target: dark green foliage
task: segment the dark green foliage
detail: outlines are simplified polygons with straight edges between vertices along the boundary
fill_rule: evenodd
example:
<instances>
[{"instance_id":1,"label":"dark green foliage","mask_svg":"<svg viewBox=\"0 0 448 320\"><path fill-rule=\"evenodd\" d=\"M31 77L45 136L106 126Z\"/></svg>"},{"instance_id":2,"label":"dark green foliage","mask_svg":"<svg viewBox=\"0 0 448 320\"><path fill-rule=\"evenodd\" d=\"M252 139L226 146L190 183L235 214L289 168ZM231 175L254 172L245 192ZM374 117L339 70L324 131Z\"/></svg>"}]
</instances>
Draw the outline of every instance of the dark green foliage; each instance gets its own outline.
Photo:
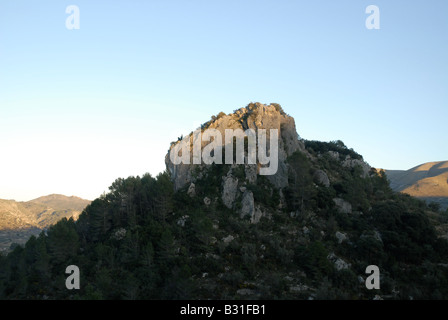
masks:
<instances>
[{"instance_id":1,"label":"dark green foliage","mask_svg":"<svg viewBox=\"0 0 448 320\"><path fill-rule=\"evenodd\" d=\"M269 207L275 208L279 202L279 194L278 190L274 188L267 178L264 176L258 176L256 184L248 184L247 187L248 190L252 191L254 198L255 202L263 204Z\"/></svg>"},{"instance_id":2,"label":"dark green foliage","mask_svg":"<svg viewBox=\"0 0 448 320\"><path fill-rule=\"evenodd\" d=\"M285 115L286 115L286 114L280 104L276 103L270 103L270 105L274 106L276 110L277 111L281 113L279 114Z\"/></svg>"},{"instance_id":3,"label":"dark green foliage","mask_svg":"<svg viewBox=\"0 0 448 320\"><path fill-rule=\"evenodd\" d=\"M362 156L357 153L352 149L347 148L347 146L340 140L328 142L313 141L305 140L305 147L309 150L315 153L320 154L328 153L326 152L331 151L338 152L341 160L348 156L349 156L353 159L357 159L362 160Z\"/></svg>"},{"instance_id":4,"label":"dark green foliage","mask_svg":"<svg viewBox=\"0 0 448 320\"><path fill-rule=\"evenodd\" d=\"M200 174L196 172L196 197L187 195L187 187L174 193L170 176L166 172L155 177L148 175L114 180L108 192L91 203L76 221L64 219L37 237L31 237L24 247L17 246L6 256L0 255L0 298L5 299L293 299L372 299L376 293L391 299L419 299L448 298L448 242L437 235L435 225L441 229L448 220L448 214L411 197L392 192L384 172L372 170L367 177L360 175L360 167L346 168L327 151L339 152L341 159L348 155L355 159L363 159L338 140L330 143L307 142L306 146L312 157L298 151L288 158L288 186L280 192L263 176L258 176L255 184L248 183L243 165L233 168L232 173L240 185L252 192L257 206L267 213L257 224L250 223L250 218L240 218L242 192L238 191L233 210L224 206L221 199L223 178L230 170L230 165L212 165ZM365 267L371 264L379 266L381 273L381 290L368 291L358 277L366 278ZM75 292L65 289L65 268L71 264L79 266L81 273L81 289ZM316 170L325 170L331 182L329 188L313 182ZM351 213L339 212L333 198L341 198L353 205ZM336 256L348 264L349 268L338 269L333 260ZM346 234L346 240L336 239L336 232ZM207 205L203 202L206 196L212 201ZM247 106L256 111L257 105Z\"/></svg>"},{"instance_id":5,"label":"dark green foliage","mask_svg":"<svg viewBox=\"0 0 448 320\"><path fill-rule=\"evenodd\" d=\"M50 228L47 233L46 244L47 244L48 252L52 258L51 261L53 266L58 267L66 263L70 263L77 254L79 247L79 237L76 231L75 226L73 219L68 220L65 218Z\"/></svg>"},{"instance_id":6,"label":"dark green foliage","mask_svg":"<svg viewBox=\"0 0 448 320\"><path fill-rule=\"evenodd\" d=\"M302 211L308 206L313 206L315 203L317 190L313 185L312 170L310 161L303 153L296 151L288 160L290 166L288 179L289 185L285 190L285 196L288 204L288 208L292 211L298 210Z\"/></svg>"},{"instance_id":7,"label":"dark green foliage","mask_svg":"<svg viewBox=\"0 0 448 320\"><path fill-rule=\"evenodd\" d=\"M428 205L428 206L431 210L435 212L439 212L441 208L441 205L438 203L434 202L430 202Z\"/></svg>"},{"instance_id":8,"label":"dark green foliage","mask_svg":"<svg viewBox=\"0 0 448 320\"><path fill-rule=\"evenodd\" d=\"M223 112L220 112L217 116L213 116L211 117L212 121L215 121L227 115Z\"/></svg>"},{"instance_id":9,"label":"dark green foliage","mask_svg":"<svg viewBox=\"0 0 448 320\"><path fill-rule=\"evenodd\" d=\"M210 120L206 122L201 125L201 130L205 130L208 129L211 124L217 120L227 115L223 112L221 112L216 116L212 115ZM181 139L177 139L179 140L177 141L182 140L182 136Z\"/></svg>"},{"instance_id":10,"label":"dark green foliage","mask_svg":"<svg viewBox=\"0 0 448 320\"><path fill-rule=\"evenodd\" d=\"M301 266L310 277L314 279L321 278L329 274L332 270L332 266L327 258L329 253L321 241L315 241L308 246L299 248L296 253L296 260L299 266Z\"/></svg>"}]
</instances>

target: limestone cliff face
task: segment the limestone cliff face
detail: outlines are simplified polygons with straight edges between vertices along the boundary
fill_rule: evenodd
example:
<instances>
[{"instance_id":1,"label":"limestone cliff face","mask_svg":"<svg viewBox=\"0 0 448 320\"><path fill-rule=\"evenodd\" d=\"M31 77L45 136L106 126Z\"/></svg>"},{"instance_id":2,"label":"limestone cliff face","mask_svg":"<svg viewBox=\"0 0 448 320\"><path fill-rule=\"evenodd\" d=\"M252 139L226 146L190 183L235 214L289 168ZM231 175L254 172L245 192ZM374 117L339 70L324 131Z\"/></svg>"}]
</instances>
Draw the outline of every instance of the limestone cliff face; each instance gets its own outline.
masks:
<instances>
[{"instance_id":1,"label":"limestone cliff face","mask_svg":"<svg viewBox=\"0 0 448 320\"><path fill-rule=\"evenodd\" d=\"M266 105L259 103L252 103L245 107L237 110L231 114L225 115L222 113L202 126L202 131L206 129L217 129L221 134L223 147L225 144L225 129L240 129L244 131L248 129L253 129L257 135L259 129L266 129L268 133L267 142L268 147L270 142L269 129L278 129L278 169L275 174L266 176L275 187L280 188L287 187L288 181L286 158L297 150L304 150L304 145L297 133L294 119L282 111L280 106L276 104ZM190 144L190 160L189 164L174 164L170 158L170 152L166 155L165 163L171 174L176 190L180 189L190 184L195 181L194 172L198 172L207 165L203 164L193 164L193 141L199 130L197 130L189 134ZM255 182L259 174L260 164L247 164L247 158L246 156L245 173L246 177L251 183ZM224 178L224 183L226 198L230 198L230 203L234 193L234 188L237 184L234 177L231 174ZM211 142L202 141L201 150ZM182 141L177 141L170 146L170 151L178 144Z\"/></svg>"}]
</instances>

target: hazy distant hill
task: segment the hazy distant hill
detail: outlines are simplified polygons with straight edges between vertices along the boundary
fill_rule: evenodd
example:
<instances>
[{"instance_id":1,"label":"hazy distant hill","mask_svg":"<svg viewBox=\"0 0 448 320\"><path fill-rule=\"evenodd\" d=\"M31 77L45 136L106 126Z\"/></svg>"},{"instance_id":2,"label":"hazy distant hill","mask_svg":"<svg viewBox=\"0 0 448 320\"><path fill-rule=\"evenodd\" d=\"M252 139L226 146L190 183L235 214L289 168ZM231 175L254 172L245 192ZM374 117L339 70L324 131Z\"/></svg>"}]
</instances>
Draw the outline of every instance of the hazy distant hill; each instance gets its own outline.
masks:
<instances>
[{"instance_id":1,"label":"hazy distant hill","mask_svg":"<svg viewBox=\"0 0 448 320\"><path fill-rule=\"evenodd\" d=\"M18 202L11 200L0 200L0 230L7 229L14 229L25 228L29 227L36 226L35 220L30 212L26 207L28 206L24 203Z\"/></svg>"},{"instance_id":2,"label":"hazy distant hill","mask_svg":"<svg viewBox=\"0 0 448 320\"><path fill-rule=\"evenodd\" d=\"M17 202L13 200L4 200L0 199L0 250L8 249L11 243L24 243L32 234L37 234L43 229L54 224L62 218L68 218L72 217L76 220L82 211L91 202L74 196L70 197L62 195L53 194L42 197L26 202Z\"/></svg>"},{"instance_id":3,"label":"hazy distant hill","mask_svg":"<svg viewBox=\"0 0 448 320\"><path fill-rule=\"evenodd\" d=\"M63 210L70 209L78 211L82 211L91 201L87 200L77 197L73 196L69 197L63 195L55 194L45 196L29 201L30 203L39 204L44 204L48 206L57 210Z\"/></svg>"},{"instance_id":4,"label":"hazy distant hill","mask_svg":"<svg viewBox=\"0 0 448 320\"><path fill-rule=\"evenodd\" d=\"M430 162L415 167L408 170L386 170L386 173L390 181L390 184L393 190L402 192L420 198L430 201L439 203L443 209L448 208L448 161L442 161L438 162Z\"/></svg>"}]
</instances>

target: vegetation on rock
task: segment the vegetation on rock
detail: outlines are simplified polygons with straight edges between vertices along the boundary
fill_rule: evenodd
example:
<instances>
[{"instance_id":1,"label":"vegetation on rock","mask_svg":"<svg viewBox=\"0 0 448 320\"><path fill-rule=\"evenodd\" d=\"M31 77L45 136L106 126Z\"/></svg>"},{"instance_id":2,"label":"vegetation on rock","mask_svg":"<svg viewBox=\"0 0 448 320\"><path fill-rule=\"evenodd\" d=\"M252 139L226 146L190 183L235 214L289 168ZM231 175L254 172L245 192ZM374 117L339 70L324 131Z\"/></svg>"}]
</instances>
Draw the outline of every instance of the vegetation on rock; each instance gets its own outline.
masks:
<instances>
[{"instance_id":1,"label":"vegetation on rock","mask_svg":"<svg viewBox=\"0 0 448 320\"><path fill-rule=\"evenodd\" d=\"M256 181L249 181L244 165L210 165L197 172L193 194L189 184L174 192L173 180L168 171L153 178L150 174L115 180L108 193L93 201L83 212L77 221L64 219L36 237L31 237L24 247L18 246L6 256L0 256L0 298L5 299L316 299L371 299L378 294L385 299L448 299L448 242L439 232L447 222L448 215L415 198L392 191L384 172L373 169L364 177L360 166L345 166L343 160L347 158L362 160L361 156L340 142L305 141L306 150L297 150L287 158L288 187L277 189L266 177L258 176ZM222 200L223 180L229 173L237 180L237 195L230 209ZM69 291L65 286L65 267L74 264L81 269L81 289ZM247 216L240 216L244 194L253 193L254 206L261 214L257 224ZM368 290L365 285L367 265L377 265L380 270L381 286L379 290ZM313 177L317 169L325 172L330 182L329 186L314 183ZM351 205L351 211L342 211L335 198Z\"/></svg>"}]
</instances>

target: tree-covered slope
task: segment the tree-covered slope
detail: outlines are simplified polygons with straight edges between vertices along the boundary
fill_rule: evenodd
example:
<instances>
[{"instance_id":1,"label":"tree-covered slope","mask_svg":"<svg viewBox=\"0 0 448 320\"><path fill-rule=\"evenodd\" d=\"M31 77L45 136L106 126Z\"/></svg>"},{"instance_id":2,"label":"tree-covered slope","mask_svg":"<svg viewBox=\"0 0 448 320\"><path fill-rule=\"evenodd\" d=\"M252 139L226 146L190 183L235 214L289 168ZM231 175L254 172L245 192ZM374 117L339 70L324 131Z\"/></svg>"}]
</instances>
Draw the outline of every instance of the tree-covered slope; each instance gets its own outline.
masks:
<instances>
[{"instance_id":1,"label":"tree-covered slope","mask_svg":"<svg viewBox=\"0 0 448 320\"><path fill-rule=\"evenodd\" d=\"M196 177L193 190L190 184L175 192L169 173L117 179L111 186L109 192L91 203L76 221L64 219L37 237L32 237L24 247L19 246L7 256L0 257L0 298L5 299L315 299L370 299L377 296L387 299L421 299L448 298L448 243L435 231L441 229L447 221L447 213L431 211L423 201L392 191L384 173L373 169L368 172L354 160L362 161L362 157L339 141L329 143L305 141L306 150L299 150L288 157L288 186L280 191L261 175L253 182L243 165L210 165ZM65 286L65 267L76 264L81 272L81 290L67 290ZM237 180L235 201L230 209L223 201L224 181L230 175ZM365 285L367 265L378 265L380 272L380 289L368 290ZM253 196L257 221L244 214L249 190Z\"/></svg>"}]
</instances>

